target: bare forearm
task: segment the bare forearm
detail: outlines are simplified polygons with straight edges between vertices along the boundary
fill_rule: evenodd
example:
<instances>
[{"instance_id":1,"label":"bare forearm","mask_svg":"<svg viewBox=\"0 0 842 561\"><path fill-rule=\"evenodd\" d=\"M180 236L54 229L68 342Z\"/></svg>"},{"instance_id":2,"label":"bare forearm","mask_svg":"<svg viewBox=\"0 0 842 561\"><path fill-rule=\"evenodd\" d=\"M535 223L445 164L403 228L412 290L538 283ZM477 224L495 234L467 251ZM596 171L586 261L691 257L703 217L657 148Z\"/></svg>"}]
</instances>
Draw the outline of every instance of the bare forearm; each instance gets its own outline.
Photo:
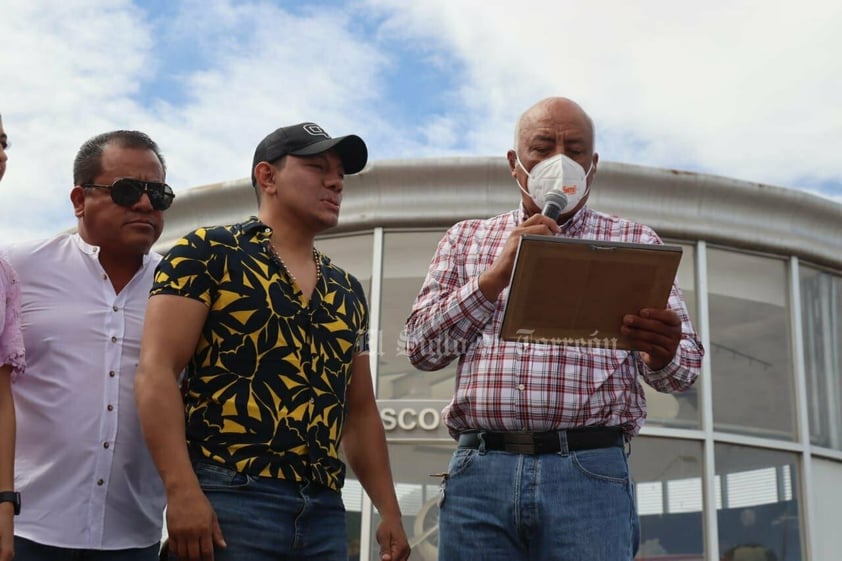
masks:
<instances>
[{"instance_id":1,"label":"bare forearm","mask_svg":"<svg viewBox=\"0 0 842 561\"><path fill-rule=\"evenodd\" d=\"M135 392L141 425L146 443L169 495L187 486L191 487L198 484L193 471L186 444L186 433L183 401L175 376L146 376L139 368L135 386Z\"/></svg>"},{"instance_id":2,"label":"bare forearm","mask_svg":"<svg viewBox=\"0 0 842 561\"><path fill-rule=\"evenodd\" d=\"M0 430L0 490L12 490L14 486L14 468L15 434L16 428L14 406L11 385L11 366L3 365L0 369L0 426L3 430Z\"/></svg>"},{"instance_id":3,"label":"bare forearm","mask_svg":"<svg viewBox=\"0 0 842 561\"><path fill-rule=\"evenodd\" d=\"M367 407L365 412L357 412L358 417L345 428L342 445L345 455L352 470L377 509L381 516L401 516L400 510L395 493L384 430L376 406Z\"/></svg>"}]
</instances>

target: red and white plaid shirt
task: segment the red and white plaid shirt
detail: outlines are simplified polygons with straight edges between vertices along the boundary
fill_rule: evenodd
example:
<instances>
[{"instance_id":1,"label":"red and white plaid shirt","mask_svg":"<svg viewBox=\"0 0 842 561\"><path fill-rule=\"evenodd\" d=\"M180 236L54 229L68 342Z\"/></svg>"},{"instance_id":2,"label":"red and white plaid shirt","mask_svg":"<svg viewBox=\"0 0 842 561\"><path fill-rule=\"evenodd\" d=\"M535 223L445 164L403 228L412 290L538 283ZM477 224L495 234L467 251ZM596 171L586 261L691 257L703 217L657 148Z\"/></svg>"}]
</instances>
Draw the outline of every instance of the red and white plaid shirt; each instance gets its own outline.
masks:
<instances>
[{"instance_id":1,"label":"red and white plaid shirt","mask_svg":"<svg viewBox=\"0 0 842 561\"><path fill-rule=\"evenodd\" d=\"M488 301L479 289L478 278L500 254L512 230L525 219L522 209L488 219L463 221L450 228L440 242L405 328L406 350L413 365L422 370L438 370L458 359L455 395L443 415L452 436L473 429L500 431L544 431L595 425L622 426L629 435L637 434L645 421L645 399L638 375L660 392L683 391L691 386L700 372L704 350L691 322L680 290L674 283L667 306L678 314L682 323L682 339L673 361L660 371L649 370L638 353L620 350L502 341L499 336L508 289L504 290L494 302ZM654 231L646 226L584 208L562 226L561 237L656 244L663 243Z\"/></svg>"}]
</instances>

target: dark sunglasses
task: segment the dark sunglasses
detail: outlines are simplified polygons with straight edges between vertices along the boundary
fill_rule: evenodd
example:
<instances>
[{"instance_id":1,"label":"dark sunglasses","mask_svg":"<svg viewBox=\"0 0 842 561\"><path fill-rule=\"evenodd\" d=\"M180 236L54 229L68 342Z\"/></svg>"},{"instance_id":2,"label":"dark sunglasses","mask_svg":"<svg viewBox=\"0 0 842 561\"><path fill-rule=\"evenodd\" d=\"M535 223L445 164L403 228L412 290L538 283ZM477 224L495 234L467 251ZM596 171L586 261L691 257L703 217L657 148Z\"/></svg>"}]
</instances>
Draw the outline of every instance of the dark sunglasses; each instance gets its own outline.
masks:
<instances>
[{"instance_id":1,"label":"dark sunglasses","mask_svg":"<svg viewBox=\"0 0 842 561\"><path fill-rule=\"evenodd\" d=\"M175 196L170 186L164 183L152 182L129 178L118 178L111 185L85 184L81 187L109 190L112 200L117 204L124 207L131 207L139 201L145 192L148 196L153 209L162 211L168 209L174 200Z\"/></svg>"}]
</instances>

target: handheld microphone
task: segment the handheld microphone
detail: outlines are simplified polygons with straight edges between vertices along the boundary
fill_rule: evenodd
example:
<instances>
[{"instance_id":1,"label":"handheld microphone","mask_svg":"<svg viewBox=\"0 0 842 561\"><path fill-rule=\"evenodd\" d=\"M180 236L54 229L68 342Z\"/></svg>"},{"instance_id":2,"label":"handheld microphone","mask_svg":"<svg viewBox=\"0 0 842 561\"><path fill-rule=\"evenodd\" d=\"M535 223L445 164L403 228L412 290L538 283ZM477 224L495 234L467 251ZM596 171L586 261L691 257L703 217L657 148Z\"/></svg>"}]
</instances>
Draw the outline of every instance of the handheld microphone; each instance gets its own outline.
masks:
<instances>
[{"instance_id":1,"label":"handheld microphone","mask_svg":"<svg viewBox=\"0 0 842 561\"><path fill-rule=\"evenodd\" d=\"M551 189L545 196L545 205L542 211L542 215L549 217L556 221L566 206L568 201L567 196L558 189Z\"/></svg>"}]
</instances>

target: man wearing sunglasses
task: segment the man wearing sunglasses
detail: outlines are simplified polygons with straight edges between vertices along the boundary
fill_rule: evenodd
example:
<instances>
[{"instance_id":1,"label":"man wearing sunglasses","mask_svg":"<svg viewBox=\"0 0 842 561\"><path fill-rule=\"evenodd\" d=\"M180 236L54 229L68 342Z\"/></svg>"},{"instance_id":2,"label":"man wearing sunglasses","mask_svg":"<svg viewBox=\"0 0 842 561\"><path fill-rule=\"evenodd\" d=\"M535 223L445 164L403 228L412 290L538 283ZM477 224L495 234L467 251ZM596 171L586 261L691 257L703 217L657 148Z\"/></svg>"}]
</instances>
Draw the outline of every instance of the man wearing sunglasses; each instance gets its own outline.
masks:
<instances>
[{"instance_id":1,"label":"man wearing sunglasses","mask_svg":"<svg viewBox=\"0 0 842 561\"><path fill-rule=\"evenodd\" d=\"M157 559L165 498L164 489L142 437L133 392L143 320L154 271L161 257L149 251L162 232L164 211L172 204L174 194L165 181L165 162L156 144L146 134L135 131L112 131L85 141L75 158L70 198L78 223L77 232L13 246L8 254L21 279L23 332L28 362L27 374L14 388L18 419L16 459L16 486L25 505L16 521L15 558L25 561L80 560L152 561Z\"/></svg>"}]
</instances>

